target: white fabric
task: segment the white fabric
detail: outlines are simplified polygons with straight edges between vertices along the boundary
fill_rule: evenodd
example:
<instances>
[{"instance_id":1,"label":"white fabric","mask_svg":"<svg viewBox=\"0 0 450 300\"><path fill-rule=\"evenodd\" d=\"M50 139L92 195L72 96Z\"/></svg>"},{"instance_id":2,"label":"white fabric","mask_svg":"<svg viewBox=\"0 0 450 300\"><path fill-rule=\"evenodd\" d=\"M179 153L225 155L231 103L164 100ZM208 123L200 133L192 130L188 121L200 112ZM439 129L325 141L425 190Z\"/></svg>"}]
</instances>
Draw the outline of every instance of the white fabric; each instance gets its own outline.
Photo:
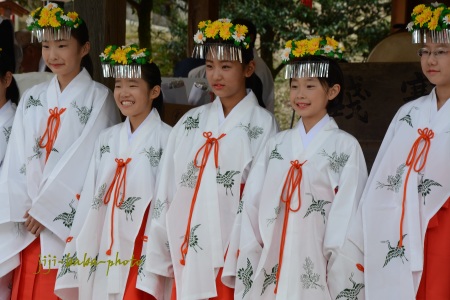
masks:
<instances>
[{"instance_id":1,"label":"white fabric","mask_svg":"<svg viewBox=\"0 0 450 300\"><path fill-rule=\"evenodd\" d=\"M235 286L235 299L335 299L344 289L353 287L352 280L359 284L363 282L363 273L356 268L356 261L352 258L355 247L344 244L351 215L355 212L368 175L361 148L355 138L338 128L334 120L330 118L313 139L308 147L304 147L299 131L300 122L293 129L281 132L269 141L251 170L243 196L243 209L233 231L229 252L235 255L234 263L224 267L223 280L230 286ZM274 294L275 283L285 211L285 204L280 202L280 197L287 174L294 160L304 163L302 167L302 179L300 184L301 200L300 210L289 214L281 273L277 294ZM299 201L296 190L292 199L291 208L298 207Z\"/></svg>"},{"instance_id":2,"label":"white fabric","mask_svg":"<svg viewBox=\"0 0 450 300\"><path fill-rule=\"evenodd\" d=\"M448 100L437 112L435 89L430 94L408 103L401 107L390 124L373 166L361 200L349 237L364 253L365 268L366 298L371 300L384 299L415 299L421 278L423 267L423 245L428 222L450 197L450 178L446 167L450 162L450 153L444 149L450 149L450 124L448 116L450 115L450 105ZM431 128L434 133L424 169L419 173L411 171L407 185L407 193L403 226L404 239L402 248L397 248L400 237L400 220L402 212L402 198L408 168L405 164L411 148L418 137L418 129ZM424 147L423 140L418 147Z\"/></svg>"},{"instance_id":3,"label":"white fabric","mask_svg":"<svg viewBox=\"0 0 450 300\"><path fill-rule=\"evenodd\" d=\"M328 114L326 114L323 118L308 131L308 134L306 131L302 119L299 120L299 123L302 125L297 127L299 131L304 148L307 148L310 143L314 138L323 126L324 126L329 122L330 118Z\"/></svg>"},{"instance_id":4,"label":"white fabric","mask_svg":"<svg viewBox=\"0 0 450 300\"><path fill-rule=\"evenodd\" d=\"M217 111L221 105L219 97L212 103L191 110L183 116L174 128L170 136L166 152L162 160L162 171L158 185L156 201L152 203L153 214L150 227L147 221L147 235L149 239L147 247L147 258L144 271L166 277L175 277L177 290L177 299L206 299L217 295L215 281L218 270L223 267L225 254L228 246L231 229L239 206L241 177L245 168L251 165L253 159L266 143L267 139L276 133L277 129L276 123L271 114L259 106L254 93L250 92L241 102L240 108L227 117L223 125L219 129ZM191 236L185 266L180 265L181 254L180 248L184 238L192 199L200 170L192 164L196 154L205 142L204 132L211 132L213 138L218 138L222 133L227 134L219 140L218 169L214 165L214 149L211 150L203 175L190 227ZM197 162L200 163L204 151L201 152Z\"/></svg>"},{"instance_id":5,"label":"white fabric","mask_svg":"<svg viewBox=\"0 0 450 300\"><path fill-rule=\"evenodd\" d=\"M6 153L4 164L0 176L0 201L2 208L0 212L0 276L6 273L19 264L18 254L36 238L23 227L25 213L29 208L29 214L47 228L40 234L41 254L56 256L57 262L61 257L65 246L64 242L69 233L77 203L76 197L81 191L96 139L101 130L116 123L120 120L111 92L104 86L93 81L84 68L69 84L58 98L56 76L52 80L35 86L25 92L19 103ZM38 143L46 128L50 109L64 107L58 103L65 103L66 110L62 115L57 138L47 162L45 164L46 150L39 147ZM54 264L43 268L57 268Z\"/></svg>"},{"instance_id":6,"label":"white fabric","mask_svg":"<svg viewBox=\"0 0 450 300\"><path fill-rule=\"evenodd\" d=\"M95 264L89 262L79 266L71 265L69 259L66 267L60 267L56 284L56 294L64 299L122 299L124 294L131 264L142 266L146 256L132 258L135 242L142 242L144 236L137 236L142 223L145 211L149 203L154 198L156 181L161 154L165 152L165 147L171 128L161 121L158 112L154 109L135 132L136 136L129 142L127 130L128 119L123 123L104 130L98 138L81 196L78 209L70 235L72 239L66 245L65 254L68 258L77 257L80 262L91 260L104 261L95 268ZM121 207L115 207L112 211L114 195L106 206L103 202L104 197L111 184L115 174L117 166L115 159L126 159L131 158L127 166L125 200ZM114 225L114 241L110 257L106 254L111 242L111 225ZM130 262L120 265L111 265L119 260ZM139 271L138 282L144 275ZM118 186L117 184L112 192L113 196ZM114 223L112 223L112 212L114 216ZM142 263L137 262L142 259Z\"/></svg>"},{"instance_id":7,"label":"white fabric","mask_svg":"<svg viewBox=\"0 0 450 300\"><path fill-rule=\"evenodd\" d=\"M3 160L5 155L7 146L10 136L13 122L16 110L16 105L10 101L7 101L0 109L0 131L1 129L0 137L0 171L2 168Z\"/></svg>"}]
</instances>

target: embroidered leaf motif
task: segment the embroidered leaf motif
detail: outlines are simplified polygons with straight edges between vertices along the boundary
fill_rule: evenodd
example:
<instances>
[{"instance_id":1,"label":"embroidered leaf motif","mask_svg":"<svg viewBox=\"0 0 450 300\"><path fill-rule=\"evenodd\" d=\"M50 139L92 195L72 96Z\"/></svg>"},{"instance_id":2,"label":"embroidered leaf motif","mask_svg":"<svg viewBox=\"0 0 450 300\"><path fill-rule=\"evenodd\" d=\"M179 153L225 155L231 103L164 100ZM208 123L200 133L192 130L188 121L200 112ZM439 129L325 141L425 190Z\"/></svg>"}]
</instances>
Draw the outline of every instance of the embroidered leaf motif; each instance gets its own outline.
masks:
<instances>
[{"instance_id":1,"label":"embroidered leaf motif","mask_svg":"<svg viewBox=\"0 0 450 300\"><path fill-rule=\"evenodd\" d=\"M23 164L19 170L19 173L25 175L26 175L26 164Z\"/></svg>"},{"instance_id":2,"label":"embroidered leaf motif","mask_svg":"<svg viewBox=\"0 0 450 300\"><path fill-rule=\"evenodd\" d=\"M42 103L41 103L40 99L36 99L32 97L34 96L30 96L30 97L27 102L25 108L27 109L31 107L32 106L36 107L39 106L43 107Z\"/></svg>"},{"instance_id":3,"label":"embroidered leaf motif","mask_svg":"<svg viewBox=\"0 0 450 300\"><path fill-rule=\"evenodd\" d=\"M270 155L268 160L273 159L283 160L283 158L279 152L278 153L277 148L278 144L276 145L275 146L274 150L272 150Z\"/></svg>"},{"instance_id":4,"label":"embroidered leaf motif","mask_svg":"<svg viewBox=\"0 0 450 300\"><path fill-rule=\"evenodd\" d=\"M74 100L71 104L72 107L75 108L79 118L80 123L84 125L88 122L90 115L93 109L93 105L89 108L85 106L79 107L78 106Z\"/></svg>"},{"instance_id":5,"label":"embroidered leaf motif","mask_svg":"<svg viewBox=\"0 0 450 300\"><path fill-rule=\"evenodd\" d=\"M69 252L69 254L64 254L61 260L60 268L59 269L60 271L57 277L58 278L59 278L67 274L72 273L74 274L74 279L78 278L77 277L77 272L72 270L71 271L71 266L72 266L76 265L77 257L77 253L75 252L71 257Z\"/></svg>"},{"instance_id":6,"label":"embroidered leaf motif","mask_svg":"<svg viewBox=\"0 0 450 300\"><path fill-rule=\"evenodd\" d=\"M218 185L219 184L223 184L226 190L226 195L228 195L227 192L229 189L232 196L233 196L232 190L233 184L234 186L234 181L233 177L241 172L239 171L227 171L223 174L220 173L220 166L217 171L216 180Z\"/></svg>"},{"instance_id":7,"label":"embroidered leaf motif","mask_svg":"<svg viewBox=\"0 0 450 300\"><path fill-rule=\"evenodd\" d=\"M247 265L245 269L244 268L240 268L237 273L239 280L241 280L245 288L242 298L246 297L245 296L251 288L253 283L252 277L253 273L253 268L251 264L249 259L247 257Z\"/></svg>"},{"instance_id":8,"label":"embroidered leaf motif","mask_svg":"<svg viewBox=\"0 0 450 300\"><path fill-rule=\"evenodd\" d=\"M313 195L309 193L306 194L313 196L312 197L312 203L307 210L307 211L304 217L305 218L310 214L313 212L320 212L323 217L324 223L325 225L325 216L326 212L325 211L324 206L331 203L330 201L320 200L315 200Z\"/></svg>"},{"instance_id":9,"label":"embroidered leaf motif","mask_svg":"<svg viewBox=\"0 0 450 300\"><path fill-rule=\"evenodd\" d=\"M169 241L166 241L165 245L167 249L167 250L170 254L170 246Z\"/></svg>"},{"instance_id":10,"label":"embroidered leaf motif","mask_svg":"<svg viewBox=\"0 0 450 300\"><path fill-rule=\"evenodd\" d=\"M64 212L58 215L53 221L54 222L58 220L60 220L63 222L64 226L70 229L72 226L76 210L72 205L74 201L73 199L69 204L71 211L69 212Z\"/></svg>"},{"instance_id":11,"label":"embroidered leaf motif","mask_svg":"<svg viewBox=\"0 0 450 300\"><path fill-rule=\"evenodd\" d=\"M195 251L196 253L197 251L196 247L197 247L201 250L203 250L203 248L198 245L198 238L195 232L197 229L201 224L198 224L191 228L190 233L189 243L189 247L193 248Z\"/></svg>"},{"instance_id":12,"label":"embroidered leaf motif","mask_svg":"<svg viewBox=\"0 0 450 300\"><path fill-rule=\"evenodd\" d=\"M135 207L134 203L142 198L140 197L130 197L126 199L119 208L120 209L125 211L126 217L127 222L128 220L128 215L130 216L131 220L132 221L133 221L132 214L135 208Z\"/></svg>"},{"instance_id":13,"label":"embroidered leaf motif","mask_svg":"<svg viewBox=\"0 0 450 300\"><path fill-rule=\"evenodd\" d=\"M239 202L237 213L238 214L242 213L243 209L243 201L242 198Z\"/></svg>"},{"instance_id":14,"label":"embroidered leaf motif","mask_svg":"<svg viewBox=\"0 0 450 300\"><path fill-rule=\"evenodd\" d=\"M442 185L435 181L430 179L423 179L424 175L425 174L421 174L421 178L418 187L418 193L420 193L424 199L424 205L426 204L425 201L425 199L426 195L430 194L432 185L433 186L437 186L442 187Z\"/></svg>"},{"instance_id":15,"label":"embroidered leaf motif","mask_svg":"<svg viewBox=\"0 0 450 300\"><path fill-rule=\"evenodd\" d=\"M32 156L28 157L28 161L30 161L34 158L41 158L42 154L42 151L40 146L39 143L41 139L41 137L37 137L39 138L35 138L35 145L33 147L33 152L34 154Z\"/></svg>"},{"instance_id":16,"label":"embroidered leaf motif","mask_svg":"<svg viewBox=\"0 0 450 300\"><path fill-rule=\"evenodd\" d=\"M377 189L386 187L387 189L388 190L396 192L396 193L399 192L400 188L402 184L402 176L405 170L406 165L403 163L397 168L396 173L395 175L389 175L388 174L387 183L383 183L379 181L377 181Z\"/></svg>"},{"instance_id":17,"label":"embroidered leaf motif","mask_svg":"<svg viewBox=\"0 0 450 300\"><path fill-rule=\"evenodd\" d=\"M302 274L300 280L301 278L302 285L304 289L309 289L311 288L315 289L319 288L323 290L326 288L322 285L318 283L320 279L320 275L317 273L313 273L314 265L312 261L309 257L306 257L305 262L303 265L303 269L304 269L306 273Z\"/></svg>"},{"instance_id":18,"label":"embroidered leaf motif","mask_svg":"<svg viewBox=\"0 0 450 300\"><path fill-rule=\"evenodd\" d=\"M25 227L21 225L24 225L24 222L14 222L14 229L16 234L16 238L17 237L23 236L25 229Z\"/></svg>"},{"instance_id":19,"label":"embroidered leaf motif","mask_svg":"<svg viewBox=\"0 0 450 300\"><path fill-rule=\"evenodd\" d=\"M138 271L138 275L140 280L142 281L142 276L145 277L146 277L145 273L144 272L144 266L146 259L146 255L141 255L139 262Z\"/></svg>"},{"instance_id":20,"label":"embroidered leaf motif","mask_svg":"<svg viewBox=\"0 0 450 300\"><path fill-rule=\"evenodd\" d=\"M164 208L168 203L168 200L167 200L163 202L159 199L157 199L152 212L152 218L150 219L159 219Z\"/></svg>"},{"instance_id":21,"label":"embroidered leaf motif","mask_svg":"<svg viewBox=\"0 0 450 300\"><path fill-rule=\"evenodd\" d=\"M151 146L148 150L144 148L143 152L140 152L145 154L145 155L149 160L151 166L154 167L158 167L163 151L162 147L158 149L160 150L156 150L152 147Z\"/></svg>"},{"instance_id":22,"label":"embroidered leaf motif","mask_svg":"<svg viewBox=\"0 0 450 300\"><path fill-rule=\"evenodd\" d=\"M353 286L352 288L347 288L342 291L337 295L336 299L345 298L348 300L358 300L358 296L360 292L364 287L365 285L362 283L357 283L353 280L353 276L354 274L352 273L349 279Z\"/></svg>"},{"instance_id":23,"label":"embroidered leaf motif","mask_svg":"<svg viewBox=\"0 0 450 300\"><path fill-rule=\"evenodd\" d=\"M389 250L386 256L384 265L382 266L385 267L393 258L400 257L403 264L403 259L404 257L407 262L408 260L405 255L405 248L403 244L400 248L399 245L399 240L396 247L392 247L389 240L385 240L387 241L381 241L381 243L387 243L388 245ZM404 238L407 234L404 234L403 237Z\"/></svg>"},{"instance_id":24,"label":"embroidered leaf motif","mask_svg":"<svg viewBox=\"0 0 450 300\"><path fill-rule=\"evenodd\" d=\"M102 158L103 154L108 153L110 153L110 149L109 145L102 145L100 148L100 158Z\"/></svg>"},{"instance_id":25,"label":"embroidered leaf motif","mask_svg":"<svg viewBox=\"0 0 450 300\"><path fill-rule=\"evenodd\" d=\"M278 216L280 212L280 206L278 206L274 208L275 212L275 216L273 218L269 218L266 220L267 224L267 226L268 226L275 222L278 217Z\"/></svg>"},{"instance_id":26,"label":"embroidered leaf motif","mask_svg":"<svg viewBox=\"0 0 450 300\"><path fill-rule=\"evenodd\" d=\"M104 183L98 188L97 195L94 195L94 197L91 206L94 209L100 209L98 208L102 205L104 196L105 196L107 184L105 183Z\"/></svg>"},{"instance_id":27,"label":"embroidered leaf motif","mask_svg":"<svg viewBox=\"0 0 450 300\"><path fill-rule=\"evenodd\" d=\"M97 270L98 260L98 254L99 256L98 252L96 256L94 259L95 260L90 260L91 264L91 266L89 271L89 275L87 280L88 282L90 278L93 273Z\"/></svg>"},{"instance_id":28,"label":"embroidered leaf motif","mask_svg":"<svg viewBox=\"0 0 450 300\"><path fill-rule=\"evenodd\" d=\"M182 123L185 124L185 129L187 133L186 135L188 135L191 129L192 130L198 128L199 128L199 113L195 119L191 116L187 117L187 119Z\"/></svg>"},{"instance_id":29,"label":"embroidered leaf motif","mask_svg":"<svg viewBox=\"0 0 450 300\"><path fill-rule=\"evenodd\" d=\"M240 123L239 127L243 128L246 131L249 138L250 139L257 139L264 131L262 127L257 126L249 127L251 126L249 122L246 126L241 123Z\"/></svg>"},{"instance_id":30,"label":"embroidered leaf motif","mask_svg":"<svg viewBox=\"0 0 450 300\"><path fill-rule=\"evenodd\" d=\"M263 295L267 287L271 285L272 284L276 284L276 276L278 268L278 264L276 264L272 269L270 274L267 274L266 270L264 267L263 269L265 280L264 278L262 293L261 291L261 296Z\"/></svg>"},{"instance_id":31,"label":"embroidered leaf motif","mask_svg":"<svg viewBox=\"0 0 450 300\"><path fill-rule=\"evenodd\" d=\"M331 170L337 173L340 171L340 168L343 168L348 160L349 156L349 155L345 153L341 153L338 155L335 150L331 155L328 155L324 148L320 154L323 156L328 157L328 159L330 166Z\"/></svg>"},{"instance_id":32,"label":"embroidered leaf motif","mask_svg":"<svg viewBox=\"0 0 450 300\"><path fill-rule=\"evenodd\" d=\"M198 168L195 166L193 161L192 161L188 163L187 170L183 175L182 173L180 185L184 187L194 188L196 184L198 175L195 175L199 172L199 168Z\"/></svg>"},{"instance_id":33,"label":"embroidered leaf motif","mask_svg":"<svg viewBox=\"0 0 450 300\"><path fill-rule=\"evenodd\" d=\"M417 110L418 108L414 106L413 106L404 117L403 117L398 121L403 121L410 125L412 127L413 127L411 115L410 116L412 109L416 109Z\"/></svg>"},{"instance_id":34,"label":"embroidered leaf motif","mask_svg":"<svg viewBox=\"0 0 450 300\"><path fill-rule=\"evenodd\" d=\"M8 126L10 127L3 127L3 133L5 137L6 143L10 142L9 141L10 136L12 128L12 126Z\"/></svg>"}]
</instances>

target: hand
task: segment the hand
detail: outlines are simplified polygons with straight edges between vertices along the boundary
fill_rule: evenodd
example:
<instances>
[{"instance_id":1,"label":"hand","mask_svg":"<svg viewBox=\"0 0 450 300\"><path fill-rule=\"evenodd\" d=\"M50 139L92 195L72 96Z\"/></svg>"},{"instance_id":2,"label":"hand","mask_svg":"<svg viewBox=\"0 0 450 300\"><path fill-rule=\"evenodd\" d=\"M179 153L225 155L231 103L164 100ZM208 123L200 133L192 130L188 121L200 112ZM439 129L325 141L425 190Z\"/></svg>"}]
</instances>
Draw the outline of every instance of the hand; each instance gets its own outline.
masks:
<instances>
[{"instance_id":1,"label":"hand","mask_svg":"<svg viewBox=\"0 0 450 300\"><path fill-rule=\"evenodd\" d=\"M24 223L25 228L31 233L38 237L40 234L45 228L43 225L36 220L30 215L28 213L28 209L23 217L26 218L26 219Z\"/></svg>"}]
</instances>

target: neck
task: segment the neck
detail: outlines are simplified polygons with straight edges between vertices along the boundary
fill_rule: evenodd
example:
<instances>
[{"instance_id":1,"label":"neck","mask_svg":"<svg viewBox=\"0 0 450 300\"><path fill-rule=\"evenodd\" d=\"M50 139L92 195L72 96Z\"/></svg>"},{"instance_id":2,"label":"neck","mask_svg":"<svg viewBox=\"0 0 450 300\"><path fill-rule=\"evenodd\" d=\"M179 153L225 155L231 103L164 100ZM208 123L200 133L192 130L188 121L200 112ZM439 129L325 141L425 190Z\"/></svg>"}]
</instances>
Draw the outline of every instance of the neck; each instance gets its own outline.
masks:
<instances>
[{"instance_id":1,"label":"neck","mask_svg":"<svg viewBox=\"0 0 450 300\"><path fill-rule=\"evenodd\" d=\"M0 97L0 109L5 105L7 101L6 97Z\"/></svg>"},{"instance_id":2,"label":"neck","mask_svg":"<svg viewBox=\"0 0 450 300\"><path fill-rule=\"evenodd\" d=\"M63 91L77 75L81 72L81 68L79 72L75 74L59 75L57 75L57 79L60 87L61 92L63 92Z\"/></svg>"},{"instance_id":3,"label":"neck","mask_svg":"<svg viewBox=\"0 0 450 300\"><path fill-rule=\"evenodd\" d=\"M450 97L450 85L448 86L442 86L436 87L437 105L438 110L443 106Z\"/></svg>"},{"instance_id":4,"label":"neck","mask_svg":"<svg viewBox=\"0 0 450 300\"><path fill-rule=\"evenodd\" d=\"M221 103L223 108L224 116L227 117L228 115L237 104L246 97L246 90L244 90L243 93L240 93L232 98L220 98Z\"/></svg>"},{"instance_id":5,"label":"neck","mask_svg":"<svg viewBox=\"0 0 450 300\"><path fill-rule=\"evenodd\" d=\"M326 115L326 111L323 115L313 118L302 118L303 125L306 133L307 133Z\"/></svg>"},{"instance_id":6,"label":"neck","mask_svg":"<svg viewBox=\"0 0 450 300\"><path fill-rule=\"evenodd\" d=\"M142 114L135 116L130 116L129 119L131 132L134 133L135 130L141 125L151 112L152 110L152 108L149 109L151 110L147 113Z\"/></svg>"}]
</instances>

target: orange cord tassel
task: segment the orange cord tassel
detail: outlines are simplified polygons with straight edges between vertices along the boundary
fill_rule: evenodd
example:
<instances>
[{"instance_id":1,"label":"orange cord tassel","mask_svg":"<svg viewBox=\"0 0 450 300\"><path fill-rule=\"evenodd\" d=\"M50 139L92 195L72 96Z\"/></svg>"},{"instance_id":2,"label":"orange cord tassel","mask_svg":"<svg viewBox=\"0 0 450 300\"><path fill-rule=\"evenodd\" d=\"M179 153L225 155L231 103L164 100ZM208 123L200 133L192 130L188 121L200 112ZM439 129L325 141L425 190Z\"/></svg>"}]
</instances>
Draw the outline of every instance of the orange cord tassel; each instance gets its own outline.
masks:
<instances>
[{"instance_id":1,"label":"orange cord tassel","mask_svg":"<svg viewBox=\"0 0 450 300\"><path fill-rule=\"evenodd\" d=\"M46 155L45 162L47 162L49 156L52 150L58 134L59 127L61 122L60 117L66 110L66 108L60 108L56 107L53 109L49 109L50 114L47 121L47 126L43 136L42 137L39 142L39 148L46 148ZM48 141L44 144L45 137Z\"/></svg>"}]
</instances>

